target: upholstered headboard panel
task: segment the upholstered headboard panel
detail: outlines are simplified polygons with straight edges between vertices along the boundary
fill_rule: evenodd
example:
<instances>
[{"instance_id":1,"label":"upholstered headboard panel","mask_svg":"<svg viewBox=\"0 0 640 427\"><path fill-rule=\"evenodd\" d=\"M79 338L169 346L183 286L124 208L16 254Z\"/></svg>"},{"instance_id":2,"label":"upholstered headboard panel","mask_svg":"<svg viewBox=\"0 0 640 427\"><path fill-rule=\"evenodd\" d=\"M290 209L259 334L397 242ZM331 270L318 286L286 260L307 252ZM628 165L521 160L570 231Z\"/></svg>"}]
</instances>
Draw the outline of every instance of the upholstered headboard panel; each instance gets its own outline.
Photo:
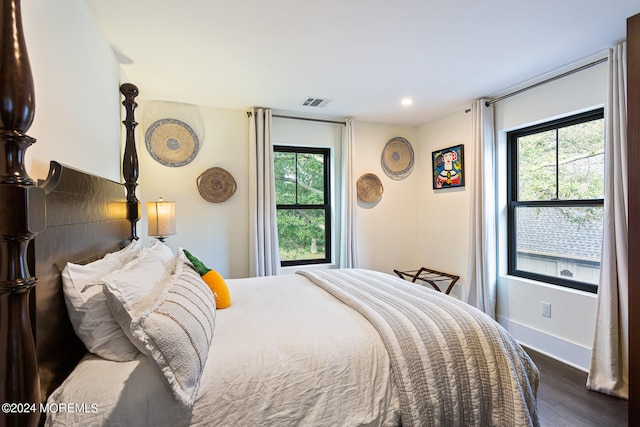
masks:
<instances>
[{"instance_id":1,"label":"upholstered headboard panel","mask_svg":"<svg viewBox=\"0 0 640 427\"><path fill-rule=\"evenodd\" d=\"M127 203L124 185L70 168L52 161L49 176L41 185L45 190L46 228L32 242L33 249L34 271L38 281L35 291L34 317L36 349L38 358L42 398L46 397L57 387L73 368L87 350L76 336L69 321L64 300L60 273L67 262L84 263L92 261L122 247L130 238L130 223L127 218Z\"/></svg>"}]
</instances>

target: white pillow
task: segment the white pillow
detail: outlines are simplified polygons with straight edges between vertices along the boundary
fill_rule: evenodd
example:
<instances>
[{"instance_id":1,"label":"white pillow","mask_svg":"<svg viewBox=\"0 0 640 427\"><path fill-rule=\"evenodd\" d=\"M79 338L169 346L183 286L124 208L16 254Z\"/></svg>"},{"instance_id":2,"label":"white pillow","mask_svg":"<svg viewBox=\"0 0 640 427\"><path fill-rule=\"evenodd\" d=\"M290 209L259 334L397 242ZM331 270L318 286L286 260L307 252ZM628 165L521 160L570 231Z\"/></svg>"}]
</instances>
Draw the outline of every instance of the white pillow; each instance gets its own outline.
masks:
<instances>
[{"instance_id":1,"label":"white pillow","mask_svg":"<svg viewBox=\"0 0 640 427\"><path fill-rule=\"evenodd\" d=\"M180 251L176 260L174 274L163 278L157 271L162 263L157 260L143 260L133 268L126 269L105 279L104 291L109 307L123 330L128 331L132 341L158 365L166 379L177 401L187 408L193 407L215 327L215 301L212 292L193 268L186 263L184 254ZM135 286L122 286L125 282Z\"/></svg>"},{"instance_id":2,"label":"white pillow","mask_svg":"<svg viewBox=\"0 0 640 427\"><path fill-rule=\"evenodd\" d=\"M157 240L155 240L150 247L143 248L141 254L147 254L154 257L158 258L167 268L172 268L175 261L175 257L171 249L165 244Z\"/></svg>"},{"instance_id":3,"label":"white pillow","mask_svg":"<svg viewBox=\"0 0 640 427\"><path fill-rule=\"evenodd\" d=\"M107 274L122 267L126 263L134 259L142 249L142 245L139 241L135 240L126 247L119 251L105 255L103 258L85 265L67 263L62 273L63 290L68 313L75 332L89 351L109 360L122 361L133 360L138 351L124 335L108 308L101 287L91 287L82 292L86 285L98 280Z\"/></svg>"}]
</instances>

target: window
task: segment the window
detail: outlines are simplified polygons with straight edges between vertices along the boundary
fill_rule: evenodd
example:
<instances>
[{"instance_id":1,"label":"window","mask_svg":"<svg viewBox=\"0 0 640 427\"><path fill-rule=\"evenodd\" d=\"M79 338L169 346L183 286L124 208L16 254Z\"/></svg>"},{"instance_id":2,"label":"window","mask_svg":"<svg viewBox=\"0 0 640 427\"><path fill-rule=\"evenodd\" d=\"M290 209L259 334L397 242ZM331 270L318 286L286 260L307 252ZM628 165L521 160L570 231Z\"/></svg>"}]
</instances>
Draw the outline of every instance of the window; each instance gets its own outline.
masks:
<instances>
[{"instance_id":1,"label":"window","mask_svg":"<svg viewBox=\"0 0 640 427\"><path fill-rule=\"evenodd\" d=\"M599 274L603 227L604 172L604 126L603 109L593 111L507 133L508 179L508 270L509 274L596 293Z\"/></svg>"},{"instance_id":2,"label":"window","mask_svg":"<svg viewBox=\"0 0 640 427\"><path fill-rule=\"evenodd\" d=\"M329 169L329 148L319 148L274 146L274 167L278 234L281 265L286 266L323 263L331 263L331 215Z\"/></svg>"}]
</instances>

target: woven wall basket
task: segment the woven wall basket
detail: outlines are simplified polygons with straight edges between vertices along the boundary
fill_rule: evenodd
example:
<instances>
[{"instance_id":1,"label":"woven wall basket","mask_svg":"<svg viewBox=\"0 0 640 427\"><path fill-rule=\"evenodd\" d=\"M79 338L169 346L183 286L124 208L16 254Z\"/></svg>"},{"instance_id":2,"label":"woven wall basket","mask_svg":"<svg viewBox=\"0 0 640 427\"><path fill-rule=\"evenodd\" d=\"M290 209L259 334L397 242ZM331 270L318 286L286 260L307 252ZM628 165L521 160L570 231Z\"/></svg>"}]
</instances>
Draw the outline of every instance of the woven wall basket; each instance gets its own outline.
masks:
<instances>
[{"instance_id":1,"label":"woven wall basket","mask_svg":"<svg viewBox=\"0 0 640 427\"><path fill-rule=\"evenodd\" d=\"M395 180L400 180L406 178L412 171L414 163L414 153L411 144L405 138L399 137L394 137L387 142L381 156L381 166L385 173L391 178Z\"/></svg>"},{"instance_id":2,"label":"woven wall basket","mask_svg":"<svg viewBox=\"0 0 640 427\"><path fill-rule=\"evenodd\" d=\"M199 150L199 143L198 138L192 128L185 123L176 119L166 118L157 121L150 125L145 134L145 141L146 147L150 155L157 161L165 166L176 167L183 166L191 162L196 156Z\"/></svg>"},{"instance_id":3,"label":"woven wall basket","mask_svg":"<svg viewBox=\"0 0 640 427\"><path fill-rule=\"evenodd\" d=\"M374 174L370 173L366 173L360 177L357 181L357 194L359 198L363 201L368 203L372 203L377 201L381 198L383 191L383 187L381 182L378 176Z\"/></svg>"},{"instance_id":4,"label":"woven wall basket","mask_svg":"<svg viewBox=\"0 0 640 427\"><path fill-rule=\"evenodd\" d=\"M206 200L213 203L220 203L225 201L231 197L235 192L237 188L236 182L232 175L225 169L218 167L213 167L203 172L196 180L197 185L200 195Z\"/></svg>"}]
</instances>

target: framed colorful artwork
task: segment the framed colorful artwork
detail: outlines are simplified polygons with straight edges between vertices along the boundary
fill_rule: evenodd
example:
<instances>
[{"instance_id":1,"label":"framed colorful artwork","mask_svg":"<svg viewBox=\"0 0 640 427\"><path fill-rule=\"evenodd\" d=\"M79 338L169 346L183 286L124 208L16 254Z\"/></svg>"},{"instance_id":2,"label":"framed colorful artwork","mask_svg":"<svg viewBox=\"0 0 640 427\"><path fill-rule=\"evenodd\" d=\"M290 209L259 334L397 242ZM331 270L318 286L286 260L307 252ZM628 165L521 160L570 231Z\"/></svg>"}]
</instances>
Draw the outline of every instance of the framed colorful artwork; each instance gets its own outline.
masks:
<instances>
[{"instance_id":1,"label":"framed colorful artwork","mask_svg":"<svg viewBox=\"0 0 640 427\"><path fill-rule=\"evenodd\" d=\"M455 146L432 152L433 180L433 189L439 189L461 187L465 186L464 155L464 145L460 144Z\"/></svg>"}]
</instances>

